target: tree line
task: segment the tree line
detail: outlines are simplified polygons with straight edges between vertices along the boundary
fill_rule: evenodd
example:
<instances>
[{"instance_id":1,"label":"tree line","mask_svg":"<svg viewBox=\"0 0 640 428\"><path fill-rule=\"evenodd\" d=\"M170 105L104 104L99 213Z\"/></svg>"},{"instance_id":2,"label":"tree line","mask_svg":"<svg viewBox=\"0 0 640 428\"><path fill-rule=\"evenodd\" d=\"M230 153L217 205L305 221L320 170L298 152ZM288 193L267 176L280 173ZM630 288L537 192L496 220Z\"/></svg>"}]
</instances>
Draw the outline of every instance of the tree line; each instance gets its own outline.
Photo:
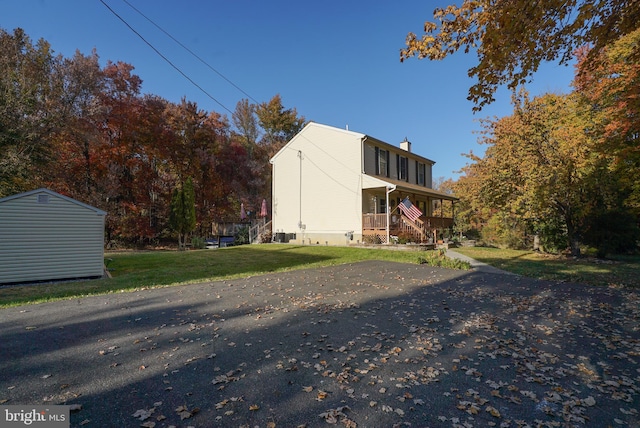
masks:
<instances>
[{"instance_id":1,"label":"tree line","mask_svg":"<svg viewBox=\"0 0 640 428\"><path fill-rule=\"evenodd\" d=\"M135 243L151 243L172 233L170 225L172 195L188 182L195 199L195 233L208 237L213 222L238 220L242 202L248 211L258 212L263 199L270 200L271 170L268 159L305 125L305 118L292 109L285 108L279 95L266 102L254 104L245 99L238 102L231 118L199 108L196 103L183 98L180 103L170 102L157 95L141 94L142 81L129 63L109 61L101 67L97 52L86 55L78 51L70 59L55 54L48 41L41 39L34 43L19 27L11 33L0 28L0 197L42 187L46 187L106 211L106 239Z\"/></svg>"},{"instance_id":2,"label":"tree line","mask_svg":"<svg viewBox=\"0 0 640 428\"><path fill-rule=\"evenodd\" d=\"M479 236L490 244L514 247L537 247L552 252L570 249L572 254L579 255L581 246L595 247L599 256L628 251L638 251L640 204L640 2L624 0L550 0L543 2L524 0L462 0L458 3L434 9L432 19L425 21L422 36L409 32L400 54L401 62L410 58L439 60L460 51L477 56L477 61L467 72L475 80L468 93L476 112L491 103L498 88L506 85L512 92L514 110L510 116L484 120L480 142L488 147L483 156L468 153L469 161L458 180L443 182L443 190L455 191L460 200L456 210L458 232ZM543 62L571 63L576 58L577 62L572 92L568 94L546 94L532 98L523 89Z\"/></svg>"},{"instance_id":3,"label":"tree line","mask_svg":"<svg viewBox=\"0 0 640 428\"><path fill-rule=\"evenodd\" d=\"M461 199L458 209L458 226L464 234L481 230L482 239L496 245L528 248L532 245L553 252L569 249L573 255L579 255L581 246L596 248L598 256L637 250L640 237L638 226L640 215L640 65L637 58L640 51L640 30L635 30L617 39L594 54L593 49L582 47L576 51L577 65L571 93L565 94L549 93L531 98L523 89L513 95L513 113L507 117L485 120L480 142L488 147L483 156L468 154L470 161L462 171L463 175L451 187Z\"/></svg>"}]
</instances>

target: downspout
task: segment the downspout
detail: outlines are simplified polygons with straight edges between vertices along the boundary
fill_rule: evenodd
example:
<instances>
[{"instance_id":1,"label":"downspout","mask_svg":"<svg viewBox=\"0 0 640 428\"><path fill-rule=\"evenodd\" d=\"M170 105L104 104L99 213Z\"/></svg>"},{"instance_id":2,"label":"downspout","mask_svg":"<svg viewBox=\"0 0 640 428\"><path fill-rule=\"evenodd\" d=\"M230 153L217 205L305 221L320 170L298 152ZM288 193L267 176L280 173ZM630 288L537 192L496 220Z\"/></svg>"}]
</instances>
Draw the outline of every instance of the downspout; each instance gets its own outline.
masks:
<instances>
[{"instance_id":1,"label":"downspout","mask_svg":"<svg viewBox=\"0 0 640 428\"><path fill-rule=\"evenodd\" d=\"M364 151L365 141L369 138L365 135L361 140L361 146L360 144L361 154L361 163L360 186L359 196L360 208L360 221L359 219L360 227L360 231L361 237L364 243L364 236L363 234L364 230L363 209L364 201L363 203L364 195L364 191L363 187L364 175L366 174L365 170Z\"/></svg>"},{"instance_id":2,"label":"downspout","mask_svg":"<svg viewBox=\"0 0 640 428\"><path fill-rule=\"evenodd\" d=\"M276 174L275 173L275 164L272 156L272 158L268 161L270 162L272 171L271 170L272 175L272 190L271 188L272 193L271 195L272 201L272 235L275 236L275 233L273 233L275 230L273 226L277 224L278 223L274 221L275 219L275 215L276 213L274 208L276 207L275 201L277 201L276 196L276 190L275 181L273 178ZM213 224L212 227L213 229Z\"/></svg>"},{"instance_id":3,"label":"downspout","mask_svg":"<svg viewBox=\"0 0 640 428\"><path fill-rule=\"evenodd\" d=\"M302 165L303 155L301 150L298 150L297 155L299 159L299 219L298 226L302 233L303 228L302 217ZM303 243L304 241L304 236L303 238Z\"/></svg>"},{"instance_id":4,"label":"downspout","mask_svg":"<svg viewBox=\"0 0 640 428\"><path fill-rule=\"evenodd\" d=\"M386 188L386 243L390 245L390 219L389 198L389 194L395 190L397 186L393 185L388 185Z\"/></svg>"},{"instance_id":5,"label":"downspout","mask_svg":"<svg viewBox=\"0 0 640 428\"><path fill-rule=\"evenodd\" d=\"M365 172L364 159L364 149L365 141L366 141L368 137L365 135L361 140L361 171L364 175Z\"/></svg>"}]
</instances>

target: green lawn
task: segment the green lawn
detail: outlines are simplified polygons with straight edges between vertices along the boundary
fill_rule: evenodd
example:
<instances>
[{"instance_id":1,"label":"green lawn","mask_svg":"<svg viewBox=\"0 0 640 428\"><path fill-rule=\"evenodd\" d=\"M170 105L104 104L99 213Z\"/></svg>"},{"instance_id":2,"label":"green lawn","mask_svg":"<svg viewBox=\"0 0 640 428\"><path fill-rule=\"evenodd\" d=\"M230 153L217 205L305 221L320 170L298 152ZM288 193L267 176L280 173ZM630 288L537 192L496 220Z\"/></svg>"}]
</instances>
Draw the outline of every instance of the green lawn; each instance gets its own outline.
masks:
<instances>
[{"instance_id":1,"label":"green lawn","mask_svg":"<svg viewBox=\"0 0 640 428\"><path fill-rule=\"evenodd\" d=\"M265 244L261 245L249 245L212 250L199 250L182 252L172 251L106 253L107 266L114 278L88 281L80 281L0 287L0 307L54 300L89 295L167 286L257 275L264 273L351 263L366 260L384 260L411 263L419 263L425 252L321 246L296 246L285 244Z\"/></svg>"},{"instance_id":2,"label":"green lawn","mask_svg":"<svg viewBox=\"0 0 640 428\"><path fill-rule=\"evenodd\" d=\"M525 276L535 278L575 282L603 286L614 285L640 287L640 256L621 256L611 260L599 260L592 258L581 258L575 259L570 257L547 255L529 251L507 250L493 248L475 247L465 247L454 249L458 252L480 261L504 270Z\"/></svg>"},{"instance_id":3,"label":"green lawn","mask_svg":"<svg viewBox=\"0 0 640 428\"><path fill-rule=\"evenodd\" d=\"M125 252L106 254L107 264L113 278L88 281L77 281L0 287L0 307L42 302L82 296L143 289L258 275L265 273L352 263L367 260L383 260L410 263L426 262L435 265L442 261L435 252L415 251L393 251L386 249L373 249L348 247L298 246L286 244L264 244L233 247L214 250ZM628 257L602 263L589 259L574 260L563 257L547 256L531 252L474 247L476 248L458 248L457 251L499 268L529 277L586 283L596 285L613 285L640 286L640 257Z\"/></svg>"}]
</instances>

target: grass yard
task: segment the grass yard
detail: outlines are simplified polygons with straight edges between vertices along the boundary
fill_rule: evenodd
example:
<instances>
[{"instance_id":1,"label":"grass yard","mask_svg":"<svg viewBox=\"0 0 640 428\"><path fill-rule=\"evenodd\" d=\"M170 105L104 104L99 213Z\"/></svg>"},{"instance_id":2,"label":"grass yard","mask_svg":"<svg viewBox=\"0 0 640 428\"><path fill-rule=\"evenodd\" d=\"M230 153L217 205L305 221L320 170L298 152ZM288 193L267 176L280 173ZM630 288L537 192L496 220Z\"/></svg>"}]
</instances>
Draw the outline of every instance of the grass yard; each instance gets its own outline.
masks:
<instances>
[{"instance_id":1,"label":"grass yard","mask_svg":"<svg viewBox=\"0 0 640 428\"><path fill-rule=\"evenodd\" d=\"M415 263L441 264L436 252L414 251L393 251L386 249L374 249L345 247L295 246L287 244L264 244L225 248L216 250L124 252L106 254L107 265L114 278L86 281L76 281L0 287L0 307L4 307L92 295L136 290L259 275L265 273L352 263L367 260L380 260ZM640 286L640 257L629 257L606 261L597 261L593 259L574 259L522 251L475 247L465 248L456 251L501 269L529 277L554 280L577 282L595 285L609 285ZM465 268L454 264L444 264L451 267Z\"/></svg>"},{"instance_id":2,"label":"grass yard","mask_svg":"<svg viewBox=\"0 0 640 428\"><path fill-rule=\"evenodd\" d=\"M211 250L199 250L182 252L172 251L161 251L106 253L105 258L113 278L87 281L77 281L0 287L0 307L48 301L82 296L176 285L259 275L264 273L351 263L367 260L383 260L410 263L419 263L425 252L408 251L391 251L383 249L370 249L343 247L297 246L286 244L265 244L261 245L249 245Z\"/></svg>"},{"instance_id":3,"label":"grass yard","mask_svg":"<svg viewBox=\"0 0 640 428\"><path fill-rule=\"evenodd\" d=\"M549 255L528 251L509 250L480 247L464 247L454 249L458 252L498 268L521 275L534 278L582 283L600 286L623 286L640 287L640 256L621 256L611 260L599 260L592 258L584 258L574 259L569 257Z\"/></svg>"}]
</instances>

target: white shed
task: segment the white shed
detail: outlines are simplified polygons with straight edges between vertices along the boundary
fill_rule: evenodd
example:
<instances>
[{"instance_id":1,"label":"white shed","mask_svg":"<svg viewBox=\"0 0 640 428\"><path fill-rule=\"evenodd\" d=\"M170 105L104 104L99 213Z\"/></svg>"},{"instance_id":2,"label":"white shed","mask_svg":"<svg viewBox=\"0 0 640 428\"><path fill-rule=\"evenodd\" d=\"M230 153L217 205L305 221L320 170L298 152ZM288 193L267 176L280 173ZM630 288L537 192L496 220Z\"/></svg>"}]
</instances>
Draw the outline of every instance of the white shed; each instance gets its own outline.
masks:
<instances>
[{"instance_id":1,"label":"white shed","mask_svg":"<svg viewBox=\"0 0 640 428\"><path fill-rule=\"evenodd\" d=\"M91 278L102 277L104 272L104 228L106 212L47 189L42 188L0 199L0 284L83 278Z\"/></svg>"}]
</instances>

